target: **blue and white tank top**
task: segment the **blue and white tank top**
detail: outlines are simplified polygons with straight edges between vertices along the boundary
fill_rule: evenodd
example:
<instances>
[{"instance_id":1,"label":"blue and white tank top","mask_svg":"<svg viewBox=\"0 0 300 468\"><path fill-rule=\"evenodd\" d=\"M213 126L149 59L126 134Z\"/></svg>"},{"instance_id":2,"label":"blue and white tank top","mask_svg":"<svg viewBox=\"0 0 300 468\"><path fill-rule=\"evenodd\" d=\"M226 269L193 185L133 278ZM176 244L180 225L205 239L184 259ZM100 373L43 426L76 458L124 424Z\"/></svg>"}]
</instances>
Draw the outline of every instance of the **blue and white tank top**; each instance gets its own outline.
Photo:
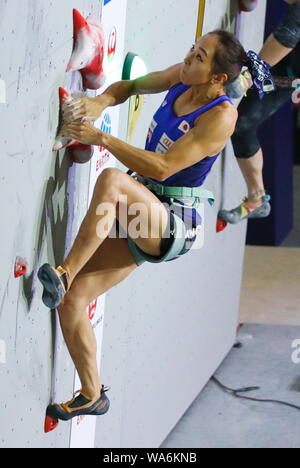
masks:
<instances>
[{"instance_id":1,"label":"blue and white tank top","mask_svg":"<svg viewBox=\"0 0 300 468\"><path fill-rule=\"evenodd\" d=\"M210 103L189 114L179 117L175 115L173 108L175 100L190 87L179 82L171 88L166 96L164 101L160 107L154 115L148 132L145 150L163 154L167 152L176 141L194 127L195 121L198 117L207 111L225 101L231 102L228 96L222 96L214 100ZM201 186L210 172L214 163L218 157L220 153L212 157L208 157L189 167L171 176L163 182L152 179L156 182L168 186L174 186L197 187Z\"/></svg>"}]
</instances>

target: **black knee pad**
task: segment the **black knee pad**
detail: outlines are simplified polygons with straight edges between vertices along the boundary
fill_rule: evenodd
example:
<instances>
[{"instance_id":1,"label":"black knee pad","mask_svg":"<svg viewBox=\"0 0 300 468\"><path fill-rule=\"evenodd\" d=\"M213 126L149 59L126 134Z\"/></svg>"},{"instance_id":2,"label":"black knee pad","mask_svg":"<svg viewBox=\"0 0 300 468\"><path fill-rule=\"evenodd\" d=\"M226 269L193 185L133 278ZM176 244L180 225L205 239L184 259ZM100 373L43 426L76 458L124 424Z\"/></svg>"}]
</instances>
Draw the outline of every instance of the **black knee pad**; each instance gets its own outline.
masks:
<instances>
[{"instance_id":1,"label":"black knee pad","mask_svg":"<svg viewBox=\"0 0 300 468\"><path fill-rule=\"evenodd\" d=\"M240 133L236 132L232 135L232 143L234 151L236 158L243 159L248 159L257 153L261 146L256 133L256 128L255 131L249 129L248 132L244 132Z\"/></svg>"},{"instance_id":2,"label":"black knee pad","mask_svg":"<svg viewBox=\"0 0 300 468\"><path fill-rule=\"evenodd\" d=\"M250 89L247 94L247 97L243 98L238 108L239 116L234 135L232 137L232 142L236 158L247 159L257 153L261 146L257 136L257 131L260 125L275 113L291 98L292 92L290 89L278 88L276 90L268 94L267 93L261 101L254 89Z\"/></svg>"}]
</instances>

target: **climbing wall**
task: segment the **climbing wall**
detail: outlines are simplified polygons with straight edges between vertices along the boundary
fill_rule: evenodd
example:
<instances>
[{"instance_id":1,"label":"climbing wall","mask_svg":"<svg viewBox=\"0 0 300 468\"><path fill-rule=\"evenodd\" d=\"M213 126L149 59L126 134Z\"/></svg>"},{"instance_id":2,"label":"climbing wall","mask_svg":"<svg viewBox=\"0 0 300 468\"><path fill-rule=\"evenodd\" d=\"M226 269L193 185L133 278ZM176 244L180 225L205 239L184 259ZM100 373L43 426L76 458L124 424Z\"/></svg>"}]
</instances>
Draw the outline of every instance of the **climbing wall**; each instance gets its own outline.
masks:
<instances>
[{"instance_id":1,"label":"climbing wall","mask_svg":"<svg viewBox=\"0 0 300 468\"><path fill-rule=\"evenodd\" d=\"M102 380L113 387L110 392L111 408L109 418L98 418L97 427L96 447L158 447L176 424L223 360L234 343L237 326L244 251L246 224L230 227L222 233L216 234L216 218L220 204L222 188L223 161L220 157L205 185L215 193L218 202L213 209L205 205L205 236L203 248L193 252L176 261L157 265L145 264L106 295L105 323L103 341ZM183 60L195 38L199 0L190 0L184 3L180 0L164 1L128 0L126 36L126 50L139 54L145 61L149 71L160 70ZM228 0L208 1L204 21L204 33L221 26L234 30L236 11ZM155 111L163 101L165 93L146 96L145 103L132 143L139 147L144 147L149 124ZM228 150L229 178L228 203L237 205L245 194L245 186L229 143ZM255 12L245 14L243 21L244 34L260 25L254 43L255 49L262 40L264 17L262 8ZM121 119L120 138L126 139L128 107L124 104L121 108Z\"/></svg>"},{"instance_id":2,"label":"climbing wall","mask_svg":"<svg viewBox=\"0 0 300 468\"><path fill-rule=\"evenodd\" d=\"M41 302L42 288L36 276L39 266L44 263L59 264L70 245L78 224L86 212L90 171L90 165L74 165L64 150L53 154L52 149L57 127L59 106L58 93L59 86L74 90L82 88L77 73L66 73L66 69L73 47L73 26L72 9L77 8L85 16L92 14L100 19L102 3L97 0L71 0L44 2L33 0L0 0L0 54L2 63L0 73L0 142L2 167L0 181L1 251L0 300L0 447L69 447L70 424L61 425L53 432L44 435L44 424L45 410L50 400L52 380L54 315ZM59 365L56 378L57 400L62 402L73 395L74 367L62 341L59 347ZM18 272L26 274L17 278L13 277L16 258L21 257ZM27 265L27 272L21 269Z\"/></svg>"},{"instance_id":3,"label":"climbing wall","mask_svg":"<svg viewBox=\"0 0 300 468\"><path fill-rule=\"evenodd\" d=\"M64 401L72 395L74 387L74 368L63 341L59 335L57 371L53 382L54 314L43 305L41 299L42 287L35 276L42 263L59 264L68 250L85 214L97 170L115 164L102 148L90 164L74 165L66 152L52 153L52 147L57 128L59 107L58 90L60 86L75 91L83 88L78 73L65 73L72 50L73 40L72 8L76 8L84 15L102 16L102 6L109 9L116 0L71 0L44 2L33 0L0 0L0 54L2 62L0 72L0 141L2 168L0 179L1 251L0 298L0 447L58 447L94 446L94 433L86 442L85 422L61 423L55 431L44 435L44 415L55 385L56 401ZM125 281L99 300L98 318L94 316L95 304L91 304L90 313L98 326L99 358L102 382L112 387L110 392L111 408L108 414L97 420L96 447L158 447L203 387L228 352L234 341L237 318L246 226L242 225L218 235L214 232L218 202L214 210L205 205L205 246L175 262L158 265L144 265ZM130 51L141 55L150 71L159 70L182 60L194 40L197 26L199 0L182 1L128 0L125 54ZM207 1L204 30L228 24L232 27L233 18L229 0ZM163 94L147 96L132 144L144 148L148 126L153 114L164 98ZM235 189L229 192L230 204L244 196L245 187L229 146L230 170ZM222 164L220 160L205 185L214 191L219 201L221 196ZM127 135L128 105L124 103L120 108L120 129L117 136L125 140ZM246 17L243 25L244 31L263 20L259 11ZM116 133L113 110L104 116L102 124ZM120 79L120 72L113 75L113 50L110 51L111 78ZM121 60L115 66L121 71Z\"/></svg>"}]
</instances>

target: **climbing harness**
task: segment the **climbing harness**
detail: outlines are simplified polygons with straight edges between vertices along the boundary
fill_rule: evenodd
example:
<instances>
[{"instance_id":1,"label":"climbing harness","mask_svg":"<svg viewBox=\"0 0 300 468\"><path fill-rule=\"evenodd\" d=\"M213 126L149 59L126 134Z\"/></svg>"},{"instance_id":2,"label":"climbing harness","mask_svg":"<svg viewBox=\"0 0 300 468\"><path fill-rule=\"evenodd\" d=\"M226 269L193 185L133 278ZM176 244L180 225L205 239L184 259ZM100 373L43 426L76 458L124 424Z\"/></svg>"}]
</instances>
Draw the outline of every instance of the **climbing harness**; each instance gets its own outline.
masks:
<instances>
[{"instance_id":1,"label":"climbing harness","mask_svg":"<svg viewBox=\"0 0 300 468\"><path fill-rule=\"evenodd\" d=\"M200 205L201 199L207 199L210 205L214 207L215 198L212 192L208 190L203 189L200 187L189 187L167 186L157 183L146 177L140 175L131 171L128 171L128 174L132 176L136 180L140 182L148 188L153 190L157 195L166 197L170 199L171 203L182 207L189 208L193 208L197 209ZM177 204L176 201L182 202Z\"/></svg>"}]
</instances>

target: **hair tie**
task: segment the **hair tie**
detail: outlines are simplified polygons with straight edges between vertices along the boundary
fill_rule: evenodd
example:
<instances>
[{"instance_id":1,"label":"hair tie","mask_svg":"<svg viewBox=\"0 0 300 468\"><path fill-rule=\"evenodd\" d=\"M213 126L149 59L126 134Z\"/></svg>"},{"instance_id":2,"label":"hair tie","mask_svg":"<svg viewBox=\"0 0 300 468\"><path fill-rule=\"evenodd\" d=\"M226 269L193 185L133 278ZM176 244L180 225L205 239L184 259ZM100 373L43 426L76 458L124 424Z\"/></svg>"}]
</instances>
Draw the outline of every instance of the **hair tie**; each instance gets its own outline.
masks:
<instances>
[{"instance_id":1,"label":"hair tie","mask_svg":"<svg viewBox=\"0 0 300 468\"><path fill-rule=\"evenodd\" d=\"M270 65L266 62L258 55L253 51L249 50L247 54L247 59L245 59L245 65L247 66L252 77L254 86L257 88L260 99L263 99L265 93L270 93L276 89L275 83L270 69Z\"/></svg>"}]
</instances>

